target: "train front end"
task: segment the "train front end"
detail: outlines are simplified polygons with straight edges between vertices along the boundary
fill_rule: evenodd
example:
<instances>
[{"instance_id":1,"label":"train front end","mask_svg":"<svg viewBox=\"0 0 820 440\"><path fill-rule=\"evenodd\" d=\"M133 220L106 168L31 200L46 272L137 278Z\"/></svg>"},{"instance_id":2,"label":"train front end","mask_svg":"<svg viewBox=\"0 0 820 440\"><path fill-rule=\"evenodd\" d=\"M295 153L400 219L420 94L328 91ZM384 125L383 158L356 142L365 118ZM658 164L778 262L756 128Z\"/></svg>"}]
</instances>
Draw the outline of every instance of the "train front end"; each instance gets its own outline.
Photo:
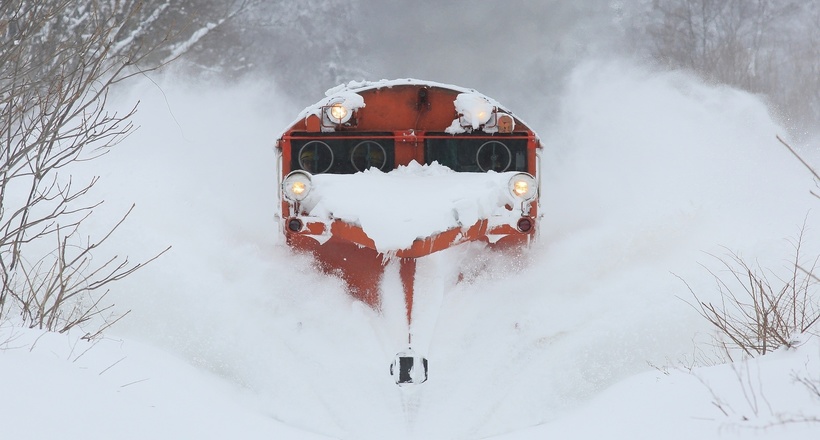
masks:
<instances>
[{"instance_id":1,"label":"train front end","mask_svg":"<svg viewBox=\"0 0 820 440\"><path fill-rule=\"evenodd\" d=\"M397 80L372 83L354 83L328 90L326 98L304 110L276 142L280 183L280 225L287 244L295 250L311 253L323 271L342 277L351 295L378 310L382 300L380 286L386 266L398 263L410 330L415 292L416 259L468 242L481 242L489 249L519 249L532 241L539 227L539 140L535 132L493 100L470 89L416 80ZM427 359L414 363L424 366L422 375L408 356L398 356L391 369L398 384L421 383L427 378ZM408 330L408 352L412 353L412 331Z\"/></svg>"}]
</instances>

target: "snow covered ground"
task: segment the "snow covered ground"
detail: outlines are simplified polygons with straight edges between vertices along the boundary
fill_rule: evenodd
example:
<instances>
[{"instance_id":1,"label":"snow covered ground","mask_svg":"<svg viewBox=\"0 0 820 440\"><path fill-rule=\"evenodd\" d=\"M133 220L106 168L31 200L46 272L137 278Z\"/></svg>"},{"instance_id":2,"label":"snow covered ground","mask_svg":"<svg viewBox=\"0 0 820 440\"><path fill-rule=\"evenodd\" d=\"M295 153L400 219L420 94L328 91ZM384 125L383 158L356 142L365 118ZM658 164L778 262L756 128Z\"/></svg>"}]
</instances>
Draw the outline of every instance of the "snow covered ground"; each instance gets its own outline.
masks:
<instances>
[{"instance_id":1,"label":"snow covered ground","mask_svg":"<svg viewBox=\"0 0 820 440\"><path fill-rule=\"evenodd\" d=\"M0 326L0 390L3 400L0 422L9 438L305 438L493 438L504 439L567 438L714 438L817 439L819 423L781 421L820 417L820 404L793 375L820 381L820 343L815 336L800 347L747 362L687 369L694 354L709 357L710 328L687 303L692 297L682 279L703 299L717 299L709 269L719 270L718 257L732 251L773 271L788 270L791 245L805 219L814 224L811 177L774 137L782 132L755 97L730 89L707 86L682 74L657 74L624 63L591 63L580 66L568 80L556 120L534 121L540 102L516 111L540 133L544 144L541 240L519 262L467 248L451 250L420 260L417 290L426 293L416 306L416 348L430 359L430 380L413 392L400 391L387 373L387 365L402 347L398 271L389 267L383 286L389 297L382 315L345 296L340 282L313 271L309 258L292 254L276 241L273 138L307 103L291 103L264 83L212 88L168 78L132 88L125 100L140 99L139 131L86 172L102 176L96 194L107 201L91 226L109 226L134 201L136 210L109 245L137 261L172 245L171 252L117 286L113 303L131 313L94 345L78 340L79 334L57 335L16 328L9 321ZM803 253L810 258L818 253L816 232L809 228Z\"/></svg>"}]
</instances>

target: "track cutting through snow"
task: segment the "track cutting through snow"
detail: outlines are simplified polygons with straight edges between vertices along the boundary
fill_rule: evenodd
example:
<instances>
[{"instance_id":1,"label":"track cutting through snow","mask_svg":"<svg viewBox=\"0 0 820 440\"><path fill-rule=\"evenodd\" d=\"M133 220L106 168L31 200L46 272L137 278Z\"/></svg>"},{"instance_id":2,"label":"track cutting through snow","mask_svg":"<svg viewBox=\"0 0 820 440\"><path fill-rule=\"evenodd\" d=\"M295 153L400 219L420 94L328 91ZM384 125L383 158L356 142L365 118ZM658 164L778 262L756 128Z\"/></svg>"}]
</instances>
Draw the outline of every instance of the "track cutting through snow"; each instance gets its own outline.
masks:
<instances>
[{"instance_id":1,"label":"track cutting through snow","mask_svg":"<svg viewBox=\"0 0 820 440\"><path fill-rule=\"evenodd\" d=\"M119 308L133 310L115 332L169 350L259 396L259 411L296 427L341 438L483 438L560 418L617 381L691 352L694 339L709 331L684 300L689 294L678 275L704 296L712 295L712 279L699 263L709 266L716 262L705 253L724 254L724 246L767 267L783 267L790 250L787 238L794 237L814 201L808 193L812 180L774 138L783 131L772 122L760 101L742 92L707 86L685 75L652 73L623 63L592 63L579 67L568 80L557 119L533 124L537 109L514 109L538 130L544 144L541 240L518 260L466 246L420 260L418 291L431 293L418 301L414 341L430 361L430 379L410 397L397 388L386 370L407 332L395 303L380 314L345 296L340 280L318 274L307 256L293 254L276 241L273 138L302 106L282 100L283 93L256 83L214 88L165 78L158 87L144 83L122 98L141 100L137 133L88 172L102 174L97 193L107 200L101 225L135 201L138 208L116 236L116 245L137 260L173 244L172 252L123 283L115 299ZM388 299L400 295L397 270L388 270L384 281Z\"/></svg>"}]
</instances>

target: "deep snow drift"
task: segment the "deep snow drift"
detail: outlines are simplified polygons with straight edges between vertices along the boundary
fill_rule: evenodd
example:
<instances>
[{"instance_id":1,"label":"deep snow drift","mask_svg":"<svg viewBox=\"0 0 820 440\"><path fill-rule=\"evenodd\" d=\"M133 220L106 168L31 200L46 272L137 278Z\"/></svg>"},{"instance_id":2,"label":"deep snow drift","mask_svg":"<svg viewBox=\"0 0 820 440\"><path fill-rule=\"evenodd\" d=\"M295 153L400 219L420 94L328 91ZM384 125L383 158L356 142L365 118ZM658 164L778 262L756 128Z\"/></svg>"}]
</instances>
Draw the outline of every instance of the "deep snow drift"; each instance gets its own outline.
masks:
<instances>
[{"instance_id":1,"label":"deep snow drift","mask_svg":"<svg viewBox=\"0 0 820 440\"><path fill-rule=\"evenodd\" d=\"M115 237L117 249L138 260L173 244L167 255L119 285L114 302L132 313L109 333L166 350L246 391L248 408L292 426L338 438L483 438L545 423L543 427L515 434L511 438L541 438L545 433L570 434L572 424L603 415L637 417L625 403L663 374L647 365L672 363L693 352L695 343L708 339L709 328L685 301L692 298L680 276L703 298L714 298L713 279L700 263L712 268L727 248L774 270L786 269L792 249L790 244L813 205L811 177L774 137L782 133L756 98L734 90L707 86L682 74L652 73L624 64L592 63L579 67L568 81L556 121L533 121L527 114L538 109L512 109L538 130L544 143L541 240L518 261L484 253L475 246L449 250L420 261L415 348L430 359L430 380L412 394L399 392L386 370L394 354L403 348L398 270L389 267L382 285L389 297L381 315L346 296L339 281L315 272L308 257L293 254L277 243L273 138L303 106L281 100L282 94L258 84L212 88L166 78L159 86L147 83L130 90L126 100L140 99L139 131L88 171L102 176L97 194L106 199L98 225L108 225L134 201L137 209ZM698 416L717 420L689 432L690 414L671 419L673 433L716 433L722 422L704 390L676 376L688 403L703 397ZM664 425L624 433L664 433ZM806 255L815 250L810 229ZM795 427L795 439L806 431ZM461 272L466 281L454 283Z\"/></svg>"}]
</instances>

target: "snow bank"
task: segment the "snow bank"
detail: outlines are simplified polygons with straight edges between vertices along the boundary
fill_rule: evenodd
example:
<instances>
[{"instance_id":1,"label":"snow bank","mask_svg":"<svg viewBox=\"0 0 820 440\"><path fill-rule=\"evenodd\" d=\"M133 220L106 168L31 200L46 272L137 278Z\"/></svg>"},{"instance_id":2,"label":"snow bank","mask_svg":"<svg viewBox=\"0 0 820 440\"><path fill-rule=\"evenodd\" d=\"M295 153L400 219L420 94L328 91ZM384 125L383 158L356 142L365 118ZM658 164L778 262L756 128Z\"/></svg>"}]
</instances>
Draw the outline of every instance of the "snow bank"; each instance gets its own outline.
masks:
<instances>
[{"instance_id":1,"label":"snow bank","mask_svg":"<svg viewBox=\"0 0 820 440\"><path fill-rule=\"evenodd\" d=\"M323 437L290 427L264 414L247 393L217 377L191 365L171 354L137 342L107 339L90 342L80 340L81 332L61 334L18 328L5 324L0 329L0 393L5 398L0 413L5 438L26 439L65 438L117 439L174 438L221 439L239 436L244 439L296 438L305 439L319 439Z\"/></svg>"},{"instance_id":2,"label":"snow bank","mask_svg":"<svg viewBox=\"0 0 820 440\"><path fill-rule=\"evenodd\" d=\"M810 440L817 438L820 409L816 394L794 378L814 380L815 386L820 382L817 372L820 365L820 340L815 338L796 350L783 350L765 357L740 361L730 364L690 369L685 365L677 365L635 375L603 391L576 412L550 423L504 436L504 440L522 440L544 438L572 438L595 439L618 438L643 438L723 440L756 438L767 439Z\"/></svg>"}]
</instances>

